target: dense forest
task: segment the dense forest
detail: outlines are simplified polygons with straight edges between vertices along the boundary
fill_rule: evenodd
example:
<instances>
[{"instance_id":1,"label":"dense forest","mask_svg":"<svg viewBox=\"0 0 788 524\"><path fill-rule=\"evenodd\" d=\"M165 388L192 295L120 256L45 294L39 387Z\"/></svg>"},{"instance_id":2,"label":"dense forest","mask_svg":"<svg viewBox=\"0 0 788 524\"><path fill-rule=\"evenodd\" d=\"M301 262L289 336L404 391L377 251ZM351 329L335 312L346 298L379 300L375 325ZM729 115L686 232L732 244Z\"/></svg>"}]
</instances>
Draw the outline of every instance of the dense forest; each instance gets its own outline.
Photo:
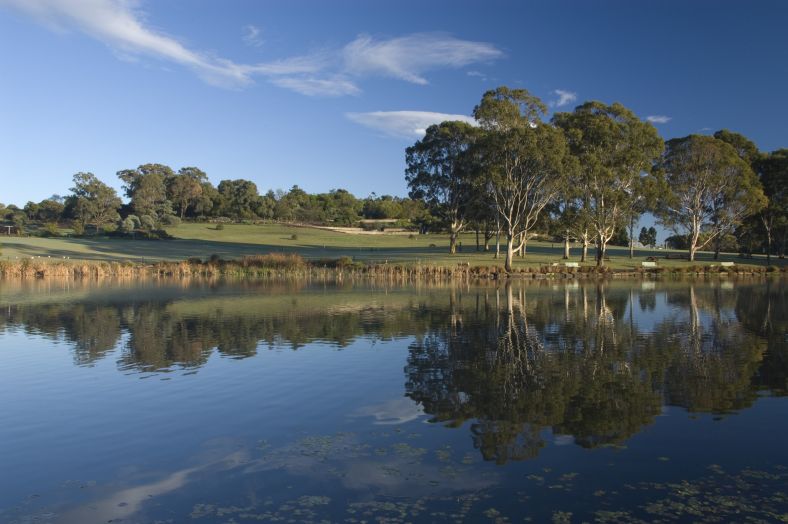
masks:
<instances>
[{"instance_id":1,"label":"dense forest","mask_svg":"<svg viewBox=\"0 0 788 524\"><path fill-rule=\"evenodd\" d=\"M108 234L141 238L168 238L165 229L184 221L273 221L316 225L408 228L421 233L443 231L450 233L450 252L455 253L459 233L474 230L487 251L495 238L496 254L504 244L507 270L511 269L513 256L525 254L528 240L539 234L563 243L566 259L571 241L582 245L582 262L587 259L589 246L596 247L596 264L603 265L607 245L655 246L657 232L653 227L636 230L641 216L650 212L663 227L675 233L667 242L670 248L687 249L691 261L699 250L754 252L784 257L788 235L788 148L765 154L746 136L723 129L711 136L695 135L663 141L656 128L622 105L591 101L546 120L547 106L525 90L502 87L486 92L472 113L478 125L448 121L427 128L425 136L405 151L408 197L370 195L362 199L341 188L313 195L294 185L288 190L270 190L262 194L252 180L222 180L214 187L205 171L193 166L176 169L156 162L117 172L125 202L112 187L88 171L75 174L69 194L19 206L0 204L5 233L59 235L64 226L74 235Z\"/></svg>"}]
</instances>

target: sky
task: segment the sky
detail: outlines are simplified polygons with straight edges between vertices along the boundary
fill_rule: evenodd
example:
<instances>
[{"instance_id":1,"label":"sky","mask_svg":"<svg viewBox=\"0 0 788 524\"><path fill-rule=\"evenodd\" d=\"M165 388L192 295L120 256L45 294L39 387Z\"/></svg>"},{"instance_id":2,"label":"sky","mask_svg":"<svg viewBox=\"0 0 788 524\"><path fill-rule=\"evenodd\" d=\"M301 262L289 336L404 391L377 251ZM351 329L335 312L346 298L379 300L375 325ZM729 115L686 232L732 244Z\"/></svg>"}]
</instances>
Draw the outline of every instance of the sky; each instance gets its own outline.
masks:
<instances>
[{"instance_id":1,"label":"sky","mask_svg":"<svg viewBox=\"0 0 788 524\"><path fill-rule=\"evenodd\" d=\"M146 163L163 163L175 168L197 165L214 181L242 178L254 181L261 192L298 185L311 193L344 187L357 195L406 195L404 151L431 124L447 119L467 119L485 91L501 85L527 89L547 102L551 111L569 111L584 101L622 102L642 118L651 120L665 139L727 128L744 134L766 151L788 146L788 1L565 1L350 0L0 0L0 202L22 204L69 192L72 174L87 170L119 189L116 172Z\"/></svg>"}]
</instances>

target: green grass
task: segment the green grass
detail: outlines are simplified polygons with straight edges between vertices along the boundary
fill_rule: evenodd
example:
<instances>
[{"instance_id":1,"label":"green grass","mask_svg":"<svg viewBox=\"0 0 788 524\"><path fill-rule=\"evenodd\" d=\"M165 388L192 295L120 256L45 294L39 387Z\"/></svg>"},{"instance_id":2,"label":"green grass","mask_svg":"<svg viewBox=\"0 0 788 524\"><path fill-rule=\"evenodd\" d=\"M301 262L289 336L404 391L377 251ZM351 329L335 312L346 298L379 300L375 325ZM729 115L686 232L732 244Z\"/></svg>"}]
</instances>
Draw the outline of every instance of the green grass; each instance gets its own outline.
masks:
<instances>
[{"instance_id":1,"label":"green grass","mask_svg":"<svg viewBox=\"0 0 788 524\"><path fill-rule=\"evenodd\" d=\"M364 262L416 263L452 266L462 263L478 266L502 265L503 259L495 260L492 253L475 252L475 235L468 233L461 236L463 250L452 257L448 253L448 235L415 235L413 239L405 235L358 235L334 232L322 229L272 224L262 225L226 224L222 230L217 230L213 224L187 223L168 230L177 240L148 241L99 237L77 238L1 237L3 259L9 260L28 257L70 258L76 260L100 260L148 262L182 260L192 257L207 258L215 254L223 258L239 258L243 256L275 252L295 252L309 259L349 257ZM609 251L610 261L605 264L615 269L637 268L645 257L654 256L659 257L659 265L667 268L694 265L684 260L665 260L665 250L636 250L636 259L629 259L627 248L611 247ZM562 245L531 241L528 245L528 252L525 258L516 257L515 266L535 267L561 261ZM741 260L734 254L722 254L720 261L732 261L738 264L766 265L765 257L756 256L752 259ZM703 252L694 264L703 266L714 262L711 253ZM579 261L580 248L573 247L571 261ZM784 266L786 261L772 258L772 265Z\"/></svg>"}]
</instances>

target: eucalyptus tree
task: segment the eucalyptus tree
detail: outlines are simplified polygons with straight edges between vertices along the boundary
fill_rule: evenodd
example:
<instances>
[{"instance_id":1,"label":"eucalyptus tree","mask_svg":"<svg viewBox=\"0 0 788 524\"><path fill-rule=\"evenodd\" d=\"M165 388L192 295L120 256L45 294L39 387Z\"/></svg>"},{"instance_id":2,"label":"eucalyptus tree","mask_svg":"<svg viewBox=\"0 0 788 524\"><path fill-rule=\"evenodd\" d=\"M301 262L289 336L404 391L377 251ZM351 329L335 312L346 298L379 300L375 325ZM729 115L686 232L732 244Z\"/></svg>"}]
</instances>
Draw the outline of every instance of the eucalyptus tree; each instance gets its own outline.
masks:
<instances>
[{"instance_id":1,"label":"eucalyptus tree","mask_svg":"<svg viewBox=\"0 0 788 524\"><path fill-rule=\"evenodd\" d=\"M164 216L172 214L172 202L168 199L166 188L169 180L175 177L173 170L168 166L161 164L145 164L133 169L120 170L117 175L123 183L125 194L130 200L131 207L135 214L142 216L150 216L157 224Z\"/></svg>"},{"instance_id":2,"label":"eucalyptus tree","mask_svg":"<svg viewBox=\"0 0 788 524\"><path fill-rule=\"evenodd\" d=\"M664 144L655 127L641 120L631 111L619 103L607 105L597 101L590 101L579 106L571 113L558 113L553 118L554 124L565 131L572 154L578 158L580 167L577 183L583 194L583 219L581 223L590 229L597 245L597 266L603 266L607 244L620 228L631 219L636 202L640 200L644 179L650 177L653 165L663 150Z\"/></svg>"},{"instance_id":3,"label":"eucalyptus tree","mask_svg":"<svg viewBox=\"0 0 788 524\"><path fill-rule=\"evenodd\" d=\"M474 110L474 116L485 133L480 143L489 190L507 243L505 266L506 271L511 271L514 254L525 250L529 234L537 224L542 212L559 194L564 181L567 150L566 143L561 132L540 118L546 113L546 107L540 100L523 89L510 89L505 86L484 93L480 103Z\"/></svg>"},{"instance_id":4,"label":"eucalyptus tree","mask_svg":"<svg viewBox=\"0 0 788 524\"><path fill-rule=\"evenodd\" d=\"M723 129L714 133L714 137L732 146L740 158L746 162L757 174L760 160L765 156L752 141L745 136L739 133L733 132L727 129ZM718 259L721 248L723 237L728 233L734 233L733 229L721 232L715 239L713 243L714 247L714 259ZM746 237L747 243L751 243L754 235L750 232L745 231L748 227L737 227L735 230L741 244L742 237ZM751 216L748 220L753 221L757 224L757 217ZM712 220L716 220L716 215ZM757 229L756 225L753 229Z\"/></svg>"},{"instance_id":5,"label":"eucalyptus tree","mask_svg":"<svg viewBox=\"0 0 788 524\"><path fill-rule=\"evenodd\" d=\"M465 122L457 121L447 121L428 127L424 137L406 150L406 181L410 190L410 197L424 201L435 215L441 218L449 228L450 238L449 253L455 254L458 235L467 225L469 217L469 205L473 197L475 170L469 156L469 149L480 134L475 127Z\"/></svg>"},{"instance_id":6,"label":"eucalyptus tree","mask_svg":"<svg viewBox=\"0 0 788 524\"><path fill-rule=\"evenodd\" d=\"M778 240L777 244L778 254L784 257L786 248L786 237L788 237L788 149L779 149L761 158L757 164L761 184L769 203L758 213L765 232L766 241L767 261L770 262L774 237Z\"/></svg>"},{"instance_id":7,"label":"eucalyptus tree","mask_svg":"<svg viewBox=\"0 0 788 524\"><path fill-rule=\"evenodd\" d=\"M71 188L72 196L70 196L74 217L84 230L84 225L91 224L99 231L102 227L119 219L118 209L121 207L122 203L115 190L98 179L94 174L87 172L80 172L73 176L74 187Z\"/></svg>"},{"instance_id":8,"label":"eucalyptus tree","mask_svg":"<svg viewBox=\"0 0 788 524\"><path fill-rule=\"evenodd\" d=\"M176 205L181 219L185 217L187 209L194 206L199 202L204 190L204 185L208 180L207 174L198 168L194 167L185 167L180 169L176 175L168 177L165 179L168 198Z\"/></svg>"},{"instance_id":9,"label":"eucalyptus tree","mask_svg":"<svg viewBox=\"0 0 788 524\"><path fill-rule=\"evenodd\" d=\"M730 230L748 216L759 212L766 204L766 199L755 174L746 161L741 158L734 147L724 141L708 136L691 135L668 141L666 149L659 165L670 192L662 199L657 215L663 224L678 234L687 234L689 239L689 260L695 260L696 252L710 243L718 236Z\"/></svg>"}]
</instances>

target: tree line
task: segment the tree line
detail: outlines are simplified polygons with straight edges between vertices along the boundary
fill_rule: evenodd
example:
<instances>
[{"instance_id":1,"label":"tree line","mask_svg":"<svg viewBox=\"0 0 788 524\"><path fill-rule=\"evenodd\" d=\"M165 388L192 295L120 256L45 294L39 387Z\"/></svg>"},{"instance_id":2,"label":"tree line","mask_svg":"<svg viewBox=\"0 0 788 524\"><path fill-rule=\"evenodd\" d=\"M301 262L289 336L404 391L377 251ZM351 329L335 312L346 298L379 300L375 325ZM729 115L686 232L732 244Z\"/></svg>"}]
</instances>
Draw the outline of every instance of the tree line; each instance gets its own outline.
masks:
<instances>
[{"instance_id":1,"label":"tree line","mask_svg":"<svg viewBox=\"0 0 788 524\"><path fill-rule=\"evenodd\" d=\"M450 235L450 252L455 253L459 233L470 228L483 231L486 250L492 237L503 238L506 248L505 269L511 270L513 257L526 251L528 241L537 232L548 233L564 241L564 258L568 258L571 240L582 244L581 262L587 259L589 246L596 246L596 265L604 265L607 246L624 230L633 256L635 230L641 216L650 211L662 225L685 241L691 261L700 249L714 247L716 257L726 236L734 235L743 249L763 248L769 257L774 251L784 257L788 224L788 149L761 153L751 140L724 129L711 136L695 135L664 141L652 124L643 121L620 103L585 102L570 112L559 112L546 121L547 106L526 90L501 87L486 92L472 113L478 125L455 121L429 126L424 137L406 150L406 180L412 198L424 201L432 214L441 219ZM642 229L639 237L644 244L655 244L656 230Z\"/></svg>"},{"instance_id":2,"label":"tree line","mask_svg":"<svg viewBox=\"0 0 788 524\"><path fill-rule=\"evenodd\" d=\"M387 195L358 198L345 189L335 189L326 193L310 194L296 185L287 191L271 189L262 195L254 182L242 179L223 180L215 187L209 180L207 174L197 167L185 167L176 171L164 164L146 164L117 172L127 204L123 202L116 190L88 171L73 175L73 186L66 197L54 196L37 203L29 202L22 208L0 205L0 215L20 230L27 223L35 221L46 225L55 235L59 221L67 221L76 233L115 231L119 233L152 232L177 224L183 220L266 220L344 226L357 225L360 220L396 220L428 227L432 219L421 201Z\"/></svg>"}]
</instances>

